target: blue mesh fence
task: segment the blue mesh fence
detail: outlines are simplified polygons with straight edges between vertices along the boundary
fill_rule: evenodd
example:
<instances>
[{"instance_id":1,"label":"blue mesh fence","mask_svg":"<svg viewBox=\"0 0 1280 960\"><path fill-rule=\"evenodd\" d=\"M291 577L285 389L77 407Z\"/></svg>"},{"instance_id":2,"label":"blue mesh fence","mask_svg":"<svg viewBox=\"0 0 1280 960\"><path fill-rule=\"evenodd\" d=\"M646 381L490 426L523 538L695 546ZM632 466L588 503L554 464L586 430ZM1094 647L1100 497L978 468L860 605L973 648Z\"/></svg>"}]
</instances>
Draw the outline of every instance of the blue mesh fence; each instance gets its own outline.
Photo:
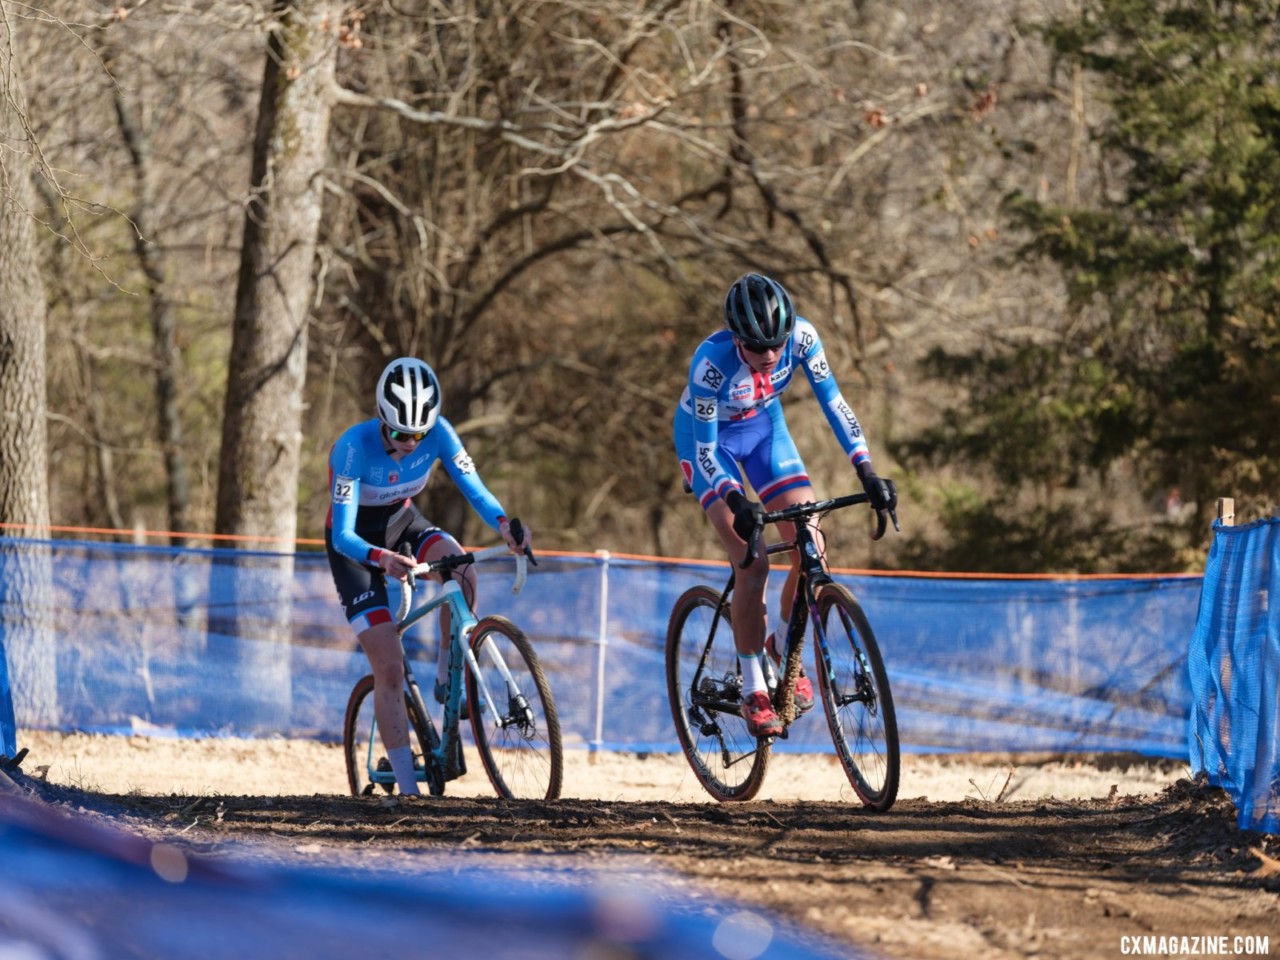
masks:
<instances>
[{"instance_id":1,"label":"blue mesh fence","mask_svg":"<svg viewBox=\"0 0 1280 960\"><path fill-rule=\"evenodd\" d=\"M7 658L1 655L0 656L0 757L16 757L16 725L11 688L8 675ZM3 643L0 637L0 654L3 654Z\"/></svg>"},{"instance_id":2,"label":"blue mesh fence","mask_svg":"<svg viewBox=\"0 0 1280 960\"><path fill-rule=\"evenodd\" d=\"M285 736L337 740L349 689L368 666L338 606L325 557L311 552L296 555L70 542L27 541L32 550L52 550L48 587L0 607L0 636L9 659L18 727L187 735ZM1190 692L1185 659L1202 583L1198 577L1021 580L839 574L838 578L859 597L881 642L896 700L904 749L916 751L1134 751L1157 756L1186 757ZM695 583L722 586L729 569L720 564L611 557L602 555L542 556L520 596L511 595L511 561L487 563L481 573L480 612L506 614L533 638L556 696L567 746L608 750L675 751L665 687L663 651L668 614L679 594ZM776 749L806 752L831 750L821 711L814 711ZM420 675L433 676L435 626L409 639ZM0 551L0 576L21 559L21 540ZM8 743L15 723L0 712L0 732ZM782 576L774 572L770 605L775 610Z\"/></svg>"},{"instance_id":3,"label":"blue mesh fence","mask_svg":"<svg viewBox=\"0 0 1280 960\"><path fill-rule=\"evenodd\" d=\"M1270 593L1280 587L1280 518L1272 518L1237 527L1217 524L1205 572L1203 593L1189 656L1193 704L1189 724L1190 756L1193 770L1207 773L1210 782L1232 794L1241 828L1270 833L1280 833L1280 606L1270 603Z\"/></svg>"}]
</instances>

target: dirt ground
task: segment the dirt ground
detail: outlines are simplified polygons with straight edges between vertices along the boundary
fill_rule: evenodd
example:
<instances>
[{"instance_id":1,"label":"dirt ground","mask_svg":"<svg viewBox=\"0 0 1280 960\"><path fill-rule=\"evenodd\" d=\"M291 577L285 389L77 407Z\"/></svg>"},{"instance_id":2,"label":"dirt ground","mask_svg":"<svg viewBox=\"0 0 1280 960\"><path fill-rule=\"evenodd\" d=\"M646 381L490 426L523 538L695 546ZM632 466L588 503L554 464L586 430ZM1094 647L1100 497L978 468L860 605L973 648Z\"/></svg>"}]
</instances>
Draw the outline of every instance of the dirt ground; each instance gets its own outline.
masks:
<instances>
[{"instance_id":1,"label":"dirt ground","mask_svg":"<svg viewBox=\"0 0 1280 960\"><path fill-rule=\"evenodd\" d=\"M1190 781L1183 764L1116 757L906 757L899 802L888 813L870 814L858 806L833 757L776 755L758 801L723 806L707 799L679 755L569 754L562 800L508 803L493 797L478 763L441 798L348 798L339 747L307 741L178 740L29 733L19 735L26 783L48 801L154 839L181 843L196 853L288 863L319 863L353 870L456 871L476 863L524 871L539 884L598 882L600 878L643 886L660 900L721 910L728 901L798 925L836 955L896 958L1100 958L1130 956L1280 955L1280 838L1236 830L1233 806L1223 792Z\"/></svg>"}]
</instances>

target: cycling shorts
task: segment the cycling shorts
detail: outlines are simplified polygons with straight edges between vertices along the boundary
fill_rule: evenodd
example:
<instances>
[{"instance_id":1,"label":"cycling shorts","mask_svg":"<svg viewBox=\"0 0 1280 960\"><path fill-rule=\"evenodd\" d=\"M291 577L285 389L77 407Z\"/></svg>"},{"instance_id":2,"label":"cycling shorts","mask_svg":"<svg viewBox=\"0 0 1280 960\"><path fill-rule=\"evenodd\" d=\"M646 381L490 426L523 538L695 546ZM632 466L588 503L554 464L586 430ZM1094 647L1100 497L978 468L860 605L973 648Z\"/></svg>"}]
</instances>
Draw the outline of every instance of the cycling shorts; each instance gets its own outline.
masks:
<instances>
[{"instance_id":1,"label":"cycling shorts","mask_svg":"<svg viewBox=\"0 0 1280 960\"><path fill-rule=\"evenodd\" d=\"M385 572L379 566L359 563L339 553L334 547L331 528L325 530L326 549L335 585L346 616L356 634L380 623L390 622L393 618L390 610ZM449 535L429 522L415 510L408 524L402 528L381 537L370 537L368 531L361 531L361 536L373 543L383 542L387 549L413 555L421 562L429 547L439 539Z\"/></svg>"},{"instance_id":2,"label":"cycling shorts","mask_svg":"<svg viewBox=\"0 0 1280 960\"><path fill-rule=\"evenodd\" d=\"M759 414L736 421L720 422L718 426L717 451L724 469L741 485L744 475L761 501L767 503L780 494L811 483L806 468L789 431L779 403L774 403L763 409ZM684 410L678 410L674 422L675 448L685 480L705 510L718 496L694 467L696 452L693 416Z\"/></svg>"}]
</instances>

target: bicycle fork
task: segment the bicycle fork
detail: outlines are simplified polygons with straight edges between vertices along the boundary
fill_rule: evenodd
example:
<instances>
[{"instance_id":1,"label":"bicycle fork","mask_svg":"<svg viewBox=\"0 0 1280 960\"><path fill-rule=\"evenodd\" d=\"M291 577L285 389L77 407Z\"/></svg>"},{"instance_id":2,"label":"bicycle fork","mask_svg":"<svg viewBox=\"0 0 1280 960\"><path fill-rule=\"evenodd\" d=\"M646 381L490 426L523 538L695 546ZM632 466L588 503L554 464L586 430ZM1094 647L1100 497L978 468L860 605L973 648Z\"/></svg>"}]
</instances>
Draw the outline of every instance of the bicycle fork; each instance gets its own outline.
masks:
<instances>
[{"instance_id":1,"label":"bicycle fork","mask_svg":"<svg viewBox=\"0 0 1280 960\"><path fill-rule=\"evenodd\" d=\"M855 688L852 693L841 690L840 677L832 662L825 627L814 608L814 631L818 654L817 658L818 666L827 679L824 686L830 690L833 710L837 712L852 703L863 703L872 717L879 713L875 687L871 679L871 670L862 646L858 641L859 635L855 625L849 619L843 608L839 609L841 626L849 637L852 650L857 662L855 673Z\"/></svg>"},{"instance_id":2,"label":"bicycle fork","mask_svg":"<svg viewBox=\"0 0 1280 960\"><path fill-rule=\"evenodd\" d=\"M489 636L485 636L480 646L480 652L488 657L498 672L506 695L500 700L494 698L489 690L476 654L469 643L465 646L465 654L468 666L476 680L477 692L483 704L491 704L497 712L496 721L501 729L517 726L526 739L532 735L535 722L533 712L526 697L519 688L497 646Z\"/></svg>"}]
</instances>

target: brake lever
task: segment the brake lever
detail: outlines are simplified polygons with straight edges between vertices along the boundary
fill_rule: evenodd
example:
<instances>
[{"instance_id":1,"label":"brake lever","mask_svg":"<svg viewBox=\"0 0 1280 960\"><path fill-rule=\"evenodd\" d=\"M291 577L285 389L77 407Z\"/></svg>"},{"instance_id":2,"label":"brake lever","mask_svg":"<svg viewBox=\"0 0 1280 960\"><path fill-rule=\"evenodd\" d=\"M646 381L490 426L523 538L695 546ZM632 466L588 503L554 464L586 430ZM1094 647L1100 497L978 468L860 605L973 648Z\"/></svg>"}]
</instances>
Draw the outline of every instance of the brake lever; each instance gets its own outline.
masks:
<instances>
[{"instance_id":1,"label":"brake lever","mask_svg":"<svg viewBox=\"0 0 1280 960\"><path fill-rule=\"evenodd\" d=\"M523 543L525 538L523 525L519 518L512 517L510 521L509 526L512 537L517 544ZM538 566L537 561L533 553L530 545L526 544L523 547L523 554L533 566Z\"/></svg>"},{"instance_id":2,"label":"brake lever","mask_svg":"<svg viewBox=\"0 0 1280 960\"><path fill-rule=\"evenodd\" d=\"M755 561L757 554L756 545L762 535L765 524L762 520L754 526L751 536L747 544L747 550L743 560L739 565L739 569L745 569L751 566Z\"/></svg>"}]
</instances>

